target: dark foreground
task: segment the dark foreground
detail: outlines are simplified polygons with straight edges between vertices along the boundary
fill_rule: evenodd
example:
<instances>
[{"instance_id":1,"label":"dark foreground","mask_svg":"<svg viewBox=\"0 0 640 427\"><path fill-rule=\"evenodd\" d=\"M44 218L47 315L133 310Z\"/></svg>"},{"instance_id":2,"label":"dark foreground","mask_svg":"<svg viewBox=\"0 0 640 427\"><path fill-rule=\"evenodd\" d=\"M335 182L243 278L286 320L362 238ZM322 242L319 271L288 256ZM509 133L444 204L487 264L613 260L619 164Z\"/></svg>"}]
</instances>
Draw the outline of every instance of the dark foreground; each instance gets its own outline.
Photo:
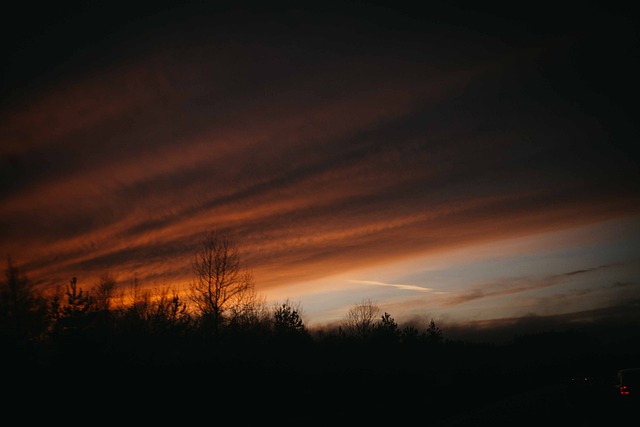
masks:
<instances>
[{"instance_id":1,"label":"dark foreground","mask_svg":"<svg viewBox=\"0 0 640 427\"><path fill-rule=\"evenodd\" d=\"M539 425L591 426L625 425L638 417L638 400L617 398L611 390L591 390L587 392L577 392L567 385L554 385L519 394L504 397L495 401L468 409L463 408L453 409L457 413L446 416L435 425L442 427L452 427L478 425L505 426Z\"/></svg>"},{"instance_id":2,"label":"dark foreground","mask_svg":"<svg viewBox=\"0 0 640 427\"><path fill-rule=\"evenodd\" d=\"M505 345L485 345L448 341L430 347L360 346L322 342L284 348L254 344L212 347L212 352L178 352L180 358L159 358L163 353L143 358L137 353L97 352L82 354L83 347L68 348L55 357L40 359L14 358L5 362L3 406L6 418L33 424L62 420L68 425L84 425L96 423L180 425L187 427L203 423L211 426L268 424L291 425L414 425L453 427L488 425L493 426L624 426L632 424L640 410L637 398L617 395L617 370L640 366L640 351L636 337L606 345L591 341L577 341L574 335L556 333L524 338Z\"/></svg>"},{"instance_id":3,"label":"dark foreground","mask_svg":"<svg viewBox=\"0 0 640 427\"><path fill-rule=\"evenodd\" d=\"M529 426L552 425L575 426L626 425L639 415L638 399L625 399L617 395L613 374L585 379L561 378L557 381L537 384L514 375L512 383L502 376L492 382L481 376L479 380L444 382L442 378L409 375L404 372L393 375L365 374L361 372L304 372L248 370L234 372L211 372L204 367L179 370L175 367L112 371L99 374L88 382L82 371L40 375L35 381L28 381L15 388L16 406L10 403L5 407L9 412L18 410L18 403L30 402L32 410L19 410L23 420L37 422L66 418L68 424L86 424L93 421L134 424L177 424L182 426L205 422L209 425L271 423L286 425L330 424L385 425L419 424L427 426L450 427L487 425L496 426Z\"/></svg>"}]
</instances>

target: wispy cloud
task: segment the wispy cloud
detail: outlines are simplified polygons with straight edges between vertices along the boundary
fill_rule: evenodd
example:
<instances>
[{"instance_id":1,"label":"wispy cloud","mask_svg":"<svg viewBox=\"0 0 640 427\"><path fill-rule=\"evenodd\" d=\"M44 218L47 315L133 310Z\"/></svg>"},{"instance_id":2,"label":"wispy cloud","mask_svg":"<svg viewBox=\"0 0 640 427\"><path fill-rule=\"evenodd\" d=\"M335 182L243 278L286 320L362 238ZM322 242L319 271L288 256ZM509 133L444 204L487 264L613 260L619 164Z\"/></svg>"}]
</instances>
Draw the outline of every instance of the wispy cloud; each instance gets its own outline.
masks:
<instances>
[{"instance_id":1,"label":"wispy cloud","mask_svg":"<svg viewBox=\"0 0 640 427\"><path fill-rule=\"evenodd\" d=\"M540 290L560 285L574 279L574 276L592 273L610 267L606 265L602 265L595 267L539 277L532 276L528 277L518 277L504 278L487 282L476 284L471 288L451 295L441 301L444 306L453 306L479 300L490 298L495 298L518 294L523 294ZM579 289L572 292L574 294L580 293L584 294L593 292L593 290L587 289ZM556 295L557 299L562 297Z\"/></svg>"},{"instance_id":2,"label":"wispy cloud","mask_svg":"<svg viewBox=\"0 0 640 427\"><path fill-rule=\"evenodd\" d=\"M375 286L390 287L398 289L404 290L442 294L447 293L442 291L437 291L432 288L415 285L407 284L388 283L376 281L364 280L360 280L350 279L349 282Z\"/></svg>"},{"instance_id":3,"label":"wispy cloud","mask_svg":"<svg viewBox=\"0 0 640 427\"><path fill-rule=\"evenodd\" d=\"M586 269L582 269L564 273L564 275L569 276L579 275L582 274L594 272L594 271L606 269L611 267L611 265L601 265L599 266Z\"/></svg>"}]
</instances>

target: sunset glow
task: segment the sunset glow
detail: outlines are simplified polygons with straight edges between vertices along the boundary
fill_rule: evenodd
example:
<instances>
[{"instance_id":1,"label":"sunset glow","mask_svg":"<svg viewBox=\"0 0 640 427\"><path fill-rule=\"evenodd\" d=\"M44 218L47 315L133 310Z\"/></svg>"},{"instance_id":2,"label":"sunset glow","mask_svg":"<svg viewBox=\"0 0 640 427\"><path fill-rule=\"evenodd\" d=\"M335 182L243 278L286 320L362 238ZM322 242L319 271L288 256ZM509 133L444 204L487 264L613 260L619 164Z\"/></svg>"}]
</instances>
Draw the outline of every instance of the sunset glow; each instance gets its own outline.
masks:
<instances>
[{"instance_id":1,"label":"sunset glow","mask_svg":"<svg viewBox=\"0 0 640 427\"><path fill-rule=\"evenodd\" d=\"M11 50L4 72L0 124L0 250L44 290L67 284L72 276L88 290L107 272L125 286L136 277L143 286L170 286L183 291L193 278L191 265L198 243L209 230L218 230L236 242L244 265L253 272L257 289L271 304L288 299L301 303L308 326L340 321L352 305L369 298L399 321L425 322L434 317L444 324L495 322L527 316L561 316L583 322L640 302L640 174L636 117L631 114L625 89L633 79L637 46L624 37L632 23L618 16L592 16L542 28L521 25L512 14L478 10L477 22L453 8L436 17L380 6L362 10L352 6L338 15L291 9L251 14L236 10L209 10L199 13L165 11L111 28L96 43L58 46L60 56L46 63L32 58L62 38L62 25L53 25Z\"/></svg>"}]
</instances>

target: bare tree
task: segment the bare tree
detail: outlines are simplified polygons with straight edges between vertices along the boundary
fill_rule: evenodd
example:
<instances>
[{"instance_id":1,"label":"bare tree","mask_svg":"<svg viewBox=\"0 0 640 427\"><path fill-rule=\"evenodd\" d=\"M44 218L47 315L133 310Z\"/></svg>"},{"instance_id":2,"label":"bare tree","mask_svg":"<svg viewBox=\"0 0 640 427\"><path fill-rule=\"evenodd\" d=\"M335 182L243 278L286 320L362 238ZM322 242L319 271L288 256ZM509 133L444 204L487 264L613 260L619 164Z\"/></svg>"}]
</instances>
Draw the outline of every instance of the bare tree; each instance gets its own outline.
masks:
<instances>
[{"instance_id":1,"label":"bare tree","mask_svg":"<svg viewBox=\"0 0 640 427\"><path fill-rule=\"evenodd\" d=\"M96 307L98 311L109 312L112 308L113 301L117 283L115 277L109 273L105 273L100 278L93 291Z\"/></svg>"},{"instance_id":2,"label":"bare tree","mask_svg":"<svg viewBox=\"0 0 640 427\"><path fill-rule=\"evenodd\" d=\"M343 322L344 327L347 333L351 336L364 339L371 335L375 325L375 320L378 316L380 312L379 307L368 299L364 299L361 303L354 305L348 312Z\"/></svg>"},{"instance_id":3,"label":"bare tree","mask_svg":"<svg viewBox=\"0 0 640 427\"><path fill-rule=\"evenodd\" d=\"M270 313L266 303L266 298L257 293L254 286L253 277L250 273L246 272L244 279L249 286L244 292L240 292L234 300L232 304L229 305L225 319L230 321L236 325L254 326L261 324L269 324L270 320Z\"/></svg>"},{"instance_id":4,"label":"bare tree","mask_svg":"<svg viewBox=\"0 0 640 427\"><path fill-rule=\"evenodd\" d=\"M192 266L195 277L190 286L189 295L201 317L205 327L211 328L214 334L219 333L219 328L224 321L227 311L232 310L234 314L248 312L244 306L253 293L254 285L251 274L242 267L237 249L228 238L211 230L203 239L193 261Z\"/></svg>"}]
</instances>

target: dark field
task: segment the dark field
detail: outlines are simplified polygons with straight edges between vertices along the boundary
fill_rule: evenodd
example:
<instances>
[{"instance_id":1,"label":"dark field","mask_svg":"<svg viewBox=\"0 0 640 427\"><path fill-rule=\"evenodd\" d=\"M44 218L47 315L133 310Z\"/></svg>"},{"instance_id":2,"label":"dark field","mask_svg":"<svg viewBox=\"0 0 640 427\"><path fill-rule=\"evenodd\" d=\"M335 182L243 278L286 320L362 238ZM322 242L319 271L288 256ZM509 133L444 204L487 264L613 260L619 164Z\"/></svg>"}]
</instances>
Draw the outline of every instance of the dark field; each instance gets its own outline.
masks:
<instances>
[{"instance_id":1,"label":"dark field","mask_svg":"<svg viewBox=\"0 0 640 427\"><path fill-rule=\"evenodd\" d=\"M35 420L48 417L53 413L67 413L76 418L118 422L125 419L131 422L196 423L208 418L215 424L231 419L243 424L270 422L289 425L361 423L372 425L418 424L447 427L486 425L551 425L585 426L616 425L637 416L638 399L623 399L616 393L616 374L618 369L638 365L639 353L636 339L606 344L573 332L530 335L502 344L476 344L447 340L436 345L411 348L401 346L359 345L315 342L301 347L275 348L246 343L233 351L213 352L198 363L155 363L114 359L111 367L106 361L80 357L22 374L25 379L14 384L14 395L45 409L28 415Z\"/></svg>"}]
</instances>

